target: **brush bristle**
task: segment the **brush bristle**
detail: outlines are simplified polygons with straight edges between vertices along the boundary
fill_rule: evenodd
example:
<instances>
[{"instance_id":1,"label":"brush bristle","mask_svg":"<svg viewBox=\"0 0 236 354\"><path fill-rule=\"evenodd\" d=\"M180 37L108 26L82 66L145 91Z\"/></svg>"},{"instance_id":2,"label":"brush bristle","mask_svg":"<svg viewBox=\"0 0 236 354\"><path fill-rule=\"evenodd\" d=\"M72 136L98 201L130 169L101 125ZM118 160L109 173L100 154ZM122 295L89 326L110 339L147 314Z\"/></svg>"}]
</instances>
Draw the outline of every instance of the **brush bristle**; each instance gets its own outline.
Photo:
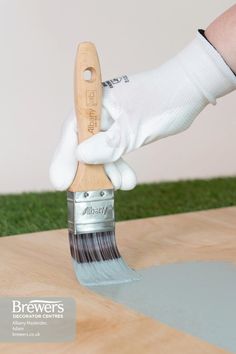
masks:
<instances>
[{"instance_id":1,"label":"brush bristle","mask_svg":"<svg viewBox=\"0 0 236 354\"><path fill-rule=\"evenodd\" d=\"M82 285L91 286L123 283L140 279L139 275L126 264L123 259L122 259L116 244L115 235L114 231L98 232L83 234L75 234L70 231L69 233L70 247L74 268L77 278Z\"/></svg>"},{"instance_id":2,"label":"brush bristle","mask_svg":"<svg viewBox=\"0 0 236 354\"><path fill-rule=\"evenodd\" d=\"M91 286L95 286L113 284L125 283L133 281L140 279L139 275L133 270L126 265L122 258L118 258L118 259L99 262L79 263L73 260L73 265L75 273L78 280L82 285Z\"/></svg>"}]
</instances>

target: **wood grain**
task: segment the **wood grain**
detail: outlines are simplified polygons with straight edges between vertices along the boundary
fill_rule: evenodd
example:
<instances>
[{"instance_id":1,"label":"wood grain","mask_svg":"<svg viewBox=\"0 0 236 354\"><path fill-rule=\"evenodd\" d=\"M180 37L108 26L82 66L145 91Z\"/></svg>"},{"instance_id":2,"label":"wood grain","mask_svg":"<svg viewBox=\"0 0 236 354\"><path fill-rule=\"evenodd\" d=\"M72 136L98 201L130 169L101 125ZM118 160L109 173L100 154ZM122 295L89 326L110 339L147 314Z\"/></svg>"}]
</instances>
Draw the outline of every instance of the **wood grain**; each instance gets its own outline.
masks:
<instances>
[{"instance_id":1,"label":"wood grain","mask_svg":"<svg viewBox=\"0 0 236 354\"><path fill-rule=\"evenodd\" d=\"M153 320L102 297L79 285L72 270L66 229L9 237L0 238L0 277L1 281L0 296L64 296L73 297L77 304L77 337L75 341L66 343L34 344L20 343L14 344L0 343L0 352L6 354L46 353L117 354L181 354L185 353L192 354L222 354L226 352L202 340L172 328L160 322ZM117 223L117 239L121 252L132 267L142 268L160 264L198 260L222 260L236 262L236 207L207 211L128 221Z\"/></svg>"},{"instance_id":2,"label":"wood grain","mask_svg":"<svg viewBox=\"0 0 236 354\"><path fill-rule=\"evenodd\" d=\"M76 113L78 129L78 140L80 143L96 134L100 131L101 111L102 91L101 73L99 61L96 49L93 43L89 42L83 42L78 46L75 63L74 86L75 113ZM103 165L90 165L82 163L79 163L77 171L74 180L69 188L70 192L109 189L114 188L104 171ZM91 77L87 79L84 76L86 71L91 73Z\"/></svg>"}]
</instances>

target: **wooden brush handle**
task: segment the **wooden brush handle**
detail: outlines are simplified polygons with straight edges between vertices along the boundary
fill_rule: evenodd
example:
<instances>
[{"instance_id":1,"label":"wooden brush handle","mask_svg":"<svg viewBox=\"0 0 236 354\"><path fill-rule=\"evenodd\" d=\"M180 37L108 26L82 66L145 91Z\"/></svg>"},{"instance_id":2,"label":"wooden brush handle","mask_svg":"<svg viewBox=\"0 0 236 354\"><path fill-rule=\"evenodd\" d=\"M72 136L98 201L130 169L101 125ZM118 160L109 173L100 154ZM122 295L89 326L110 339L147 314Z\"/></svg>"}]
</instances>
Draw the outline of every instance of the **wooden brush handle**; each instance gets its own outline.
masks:
<instances>
[{"instance_id":1,"label":"wooden brush handle","mask_svg":"<svg viewBox=\"0 0 236 354\"><path fill-rule=\"evenodd\" d=\"M79 143L92 136L100 131L101 110L102 92L101 73L99 61L96 49L93 43L89 42L83 42L78 47L76 56L74 85L75 103L75 110L77 119L78 131L78 139ZM69 188L71 192L105 189L109 189L114 188L106 175L104 170L103 165L91 165L79 163L74 180Z\"/></svg>"}]
</instances>

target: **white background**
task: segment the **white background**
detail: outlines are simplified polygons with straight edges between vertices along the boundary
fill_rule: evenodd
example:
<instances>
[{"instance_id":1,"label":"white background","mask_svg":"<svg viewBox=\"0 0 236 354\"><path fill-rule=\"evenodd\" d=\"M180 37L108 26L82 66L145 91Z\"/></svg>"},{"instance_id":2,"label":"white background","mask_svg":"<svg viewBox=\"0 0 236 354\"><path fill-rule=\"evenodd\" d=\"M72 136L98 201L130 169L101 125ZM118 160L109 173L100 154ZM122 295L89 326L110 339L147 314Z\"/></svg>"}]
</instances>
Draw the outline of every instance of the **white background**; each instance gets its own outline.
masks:
<instances>
[{"instance_id":1,"label":"white background","mask_svg":"<svg viewBox=\"0 0 236 354\"><path fill-rule=\"evenodd\" d=\"M105 79L155 68L180 50L193 38L197 28L205 28L218 15L232 5L235 1L225 0L192 1L186 0L171 1L167 0L122 0L116 1L104 0L0 0L0 52L1 56L0 77L0 158L1 168L0 193L15 192L52 189L48 177L48 168L55 146L60 134L61 124L73 105L73 70L76 47L80 41L90 40L96 44L100 57L103 75ZM216 106L207 107L189 130L179 135L153 144L128 155L127 159L137 172L139 182L210 177L208 176L234 175L236 171L235 151L236 145L236 128L235 105L236 91L218 101Z\"/></svg>"}]
</instances>

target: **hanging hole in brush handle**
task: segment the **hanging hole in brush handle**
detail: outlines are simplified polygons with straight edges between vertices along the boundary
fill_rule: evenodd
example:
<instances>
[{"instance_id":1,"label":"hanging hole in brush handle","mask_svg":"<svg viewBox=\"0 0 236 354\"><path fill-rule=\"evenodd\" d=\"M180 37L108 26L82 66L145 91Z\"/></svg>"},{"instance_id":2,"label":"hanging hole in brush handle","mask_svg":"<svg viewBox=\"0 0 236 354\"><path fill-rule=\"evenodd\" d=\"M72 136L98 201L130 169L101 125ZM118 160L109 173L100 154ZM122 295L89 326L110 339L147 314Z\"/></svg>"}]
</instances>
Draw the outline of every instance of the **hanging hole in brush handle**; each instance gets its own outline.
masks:
<instances>
[{"instance_id":1,"label":"hanging hole in brush handle","mask_svg":"<svg viewBox=\"0 0 236 354\"><path fill-rule=\"evenodd\" d=\"M85 81L89 82L93 82L95 79L96 72L95 68L91 67L89 67L85 69L83 73L83 77Z\"/></svg>"},{"instance_id":2,"label":"hanging hole in brush handle","mask_svg":"<svg viewBox=\"0 0 236 354\"><path fill-rule=\"evenodd\" d=\"M93 43L89 42L84 42L79 45L77 51L75 65L74 90L75 111L76 115L78 130L78 142L80 143L100 132L101 111L102 97L102 85L100 65L96 49ZM73 192L80 191L88 191L95 190L112 189L113 187L110 181L104 171L103 165L91 165L79 163L76 175L73 182L70 187L69 190Z\"/></svg>"}]
</instances>

